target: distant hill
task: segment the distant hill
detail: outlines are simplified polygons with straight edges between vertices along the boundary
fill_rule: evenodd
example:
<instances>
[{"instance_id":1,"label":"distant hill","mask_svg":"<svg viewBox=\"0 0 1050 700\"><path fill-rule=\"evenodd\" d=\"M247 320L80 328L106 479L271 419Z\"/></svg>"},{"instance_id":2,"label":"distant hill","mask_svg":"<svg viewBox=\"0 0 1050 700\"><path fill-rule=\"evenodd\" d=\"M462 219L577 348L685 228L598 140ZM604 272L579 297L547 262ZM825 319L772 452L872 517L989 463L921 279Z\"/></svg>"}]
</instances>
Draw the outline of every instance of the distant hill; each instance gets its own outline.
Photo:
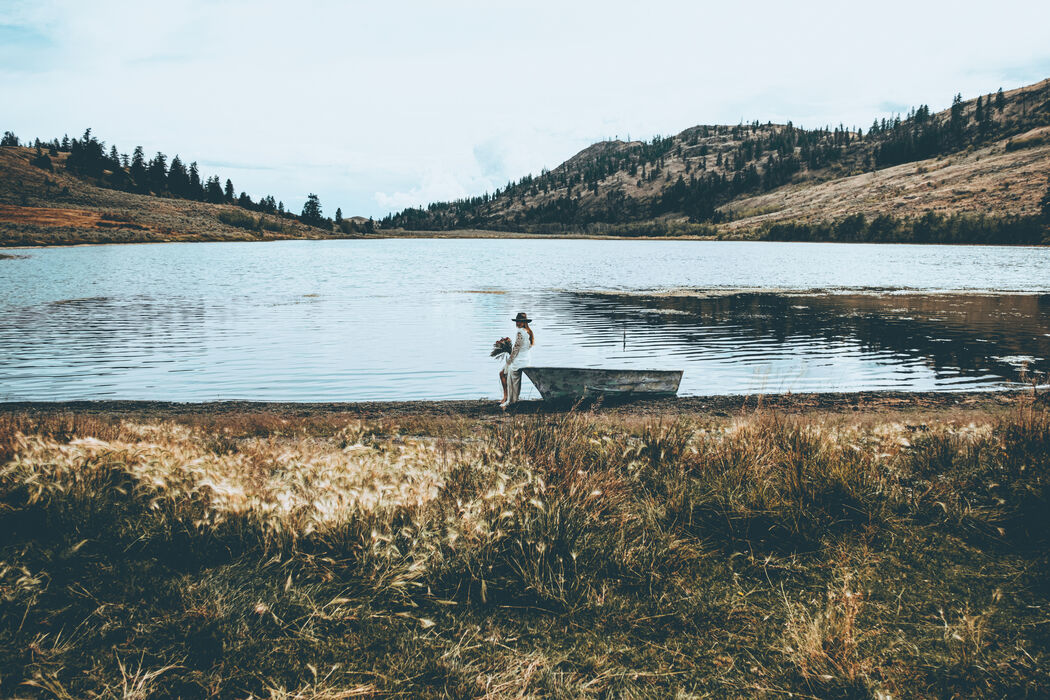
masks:
<instances>
[{"instance_id":1,"label":"distant hill","mask_svg":"<svg viewBox=\"0 0 1050 700\"><path fill-rule=\"evenodd\" d=\"M250 208L226 201L215 202L175 196L168 192L156 194L148 187L135 187L125 168L100 167L94 172L71 166L68 159L76 154L66 150L28 148L19 146L0 146L0 246L43 246L70 243L137 242L185 240L264 240L282 238L324 238L352 236L372 225L371 221L354 219L345 226L333 228L332 220L321 218L314 227L296 216L259 202ZM121 187L146 191L127 191Z\"/></svg>"},{"instance_id":2,"label":"distant hill","mask_svg":"<svg viewBox=\"0 0 1050 700\"><path fill-rule=\"evenodd\" d=\"M377 222L360 217L324 216L313 194L299 216L287 211L271 195L254 200L214 176L203 179L195 167L159 153L147 160L139 148L129 157L90 134L25 147L9 132L0 143L0 246L74 243L343 237L451 232L455 235L506 235L510 233L633 236L685 235L708 238L979 243L1050 243L1050 79L1033 85L964 101L958 95L950 108L935 114L923 105L901 117L879 120L866 129L840 126L807 130L788 124L701 125L648 141L604 141L588 147L553 170L527 176L491 194L404 210Z\"/></svg>"},{"instance_id":3,"label":"distant hill","mask_svg":"<svg viewBox=\"0 0 1050 700\"><path fill-rule=\"evenodd\" d=\"M958 95L951 108L935 114L922 105L903 117L877 121L866 130L843 127L804 129L788 124L703 125L645 142L604 141L588 147L553 170L527 176L489 195L407 209L381 220L382 227L411 230L494 229L510 231L606 233L624 235L695 233L726 237L768 237L772 227L789 222L800 232L808 226L861 216L867 237L873 219L892 220L903 237L901 220L924 217L942 230L950 226L944 219L966 215L1009 222L1010 233L995 228L990 235L1012 235L1017 243L1041 239L1034 221L1047 190L1050 171L1050 79L1020 89L983 95L965 102Z\"/></svg>"}]
</instances>

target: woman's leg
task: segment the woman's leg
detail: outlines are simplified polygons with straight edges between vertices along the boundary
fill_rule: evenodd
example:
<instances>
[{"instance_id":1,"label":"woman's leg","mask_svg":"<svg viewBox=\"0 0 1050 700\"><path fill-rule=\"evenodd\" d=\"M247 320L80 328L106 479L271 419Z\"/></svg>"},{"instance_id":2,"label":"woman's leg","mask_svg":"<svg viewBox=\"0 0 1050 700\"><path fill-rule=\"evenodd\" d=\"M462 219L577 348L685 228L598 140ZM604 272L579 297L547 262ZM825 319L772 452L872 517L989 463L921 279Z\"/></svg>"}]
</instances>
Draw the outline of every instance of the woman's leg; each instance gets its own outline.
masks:
<instances>
[{"instance_id":1,"label":"woman's leg","mask_svg":"<svg viewBox=\"0 0 1050 700\"><path fill-rule=\"evenodd\" d=\"M508 386L507 399L507 403L510 404L518 402L519 398L522 371L519 369L513 369L508 372L507 380Z\"/></svg>"},{"instance_id":2,"label":"woman's leg","mask_svg":"<svg viewBox=\"0 0 1050 700\"><path fill-rule=\"evenodd\" d=\"M503 394L502 403L507 403L508 386L507 377L505 370L501 370L499 375L503 390Z\"/></svg>"}]
</instances>

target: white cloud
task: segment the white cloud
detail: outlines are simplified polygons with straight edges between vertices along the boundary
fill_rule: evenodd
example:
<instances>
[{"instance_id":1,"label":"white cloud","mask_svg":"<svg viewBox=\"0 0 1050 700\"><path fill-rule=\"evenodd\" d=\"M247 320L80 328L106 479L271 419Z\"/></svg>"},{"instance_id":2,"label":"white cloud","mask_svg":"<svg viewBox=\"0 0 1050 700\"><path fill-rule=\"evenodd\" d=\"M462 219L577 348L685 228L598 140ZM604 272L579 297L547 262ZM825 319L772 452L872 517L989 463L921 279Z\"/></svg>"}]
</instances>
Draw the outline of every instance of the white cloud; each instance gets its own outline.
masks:
<instances>
[{"instance_id":1,"label":"white cloud","mask_svg":"<svg viewBox=\"0 0 1050 700\"><path fill-rule=\"evenodd\" d=\"M313 2L295 3L190 0L164 3L51 1L3 3L0 24L38 42L37 49L0 52L4 128L29 137L78 133L87 126L126 151L138 144L191 160L266 165L218 173L254 195L270 193L297 209L308 192L318 192L327 210L378 216L401 205L475 194L560 162L596 139L674 133L694 124L760 119L814 126L841 123L867 126L885 104L946 106L956 91L968 95L1037 80L1050 71L1050 43L1045 41L1050 2L1005 0L992 7L972 0L951 5L887 0L877 5L821 1L792 4L765 0L747 4L658 0L648 3L535 0L524 5L471 0L370 3Z\"/></svg>"}]
</instances>

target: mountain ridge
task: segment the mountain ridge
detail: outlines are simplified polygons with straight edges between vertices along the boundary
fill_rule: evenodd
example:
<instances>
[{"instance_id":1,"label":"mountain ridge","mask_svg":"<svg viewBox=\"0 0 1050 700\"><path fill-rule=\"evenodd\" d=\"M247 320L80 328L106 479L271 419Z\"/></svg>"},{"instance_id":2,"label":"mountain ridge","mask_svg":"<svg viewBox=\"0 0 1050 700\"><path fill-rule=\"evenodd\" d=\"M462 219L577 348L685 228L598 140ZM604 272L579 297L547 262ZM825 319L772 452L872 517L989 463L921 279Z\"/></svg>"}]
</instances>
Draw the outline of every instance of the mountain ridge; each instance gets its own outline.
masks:
<instances>
[{"instance_id":1,"label":"mountain ridge","mask_svg":"<svg viewBox=\"0 0 1050 700\"><path fill-rule=\"evenodd\" d=\"M947 215L961 213L1031 216L1037 214L1050 169L1050 83L1049 79L1027 86L964 100L958 95L950 108L935 113L923 104L905 116L877 121L866 132L842 126L808 130L785 124L698 125L649 141L601 141L586 147L556 167L521 179L486 195L402 210L381 220L382 227L434 231L470 228L556 233L599 232L626 225L663 221L672 229L681 224L713 224L717 234L762 234L758 229L775 221L836 219L853 214L919 216L932 212ZM939 195L909 207L866 193L867 207L832 197L811 197L821 205L794 206L798 191L865 174L881 182L903 175L902 164L932 172L951 159L957 172L963 162L981 182L989 180L988 168L976 164L991 156L999 157L999 173L1017 165L1024 168L1025 178L1012 178L1011 191L1001 196L961 197L944 189L936 178L927 178ZM845 188L856 199L859 188Z\"/></svg>"}]
</instances>

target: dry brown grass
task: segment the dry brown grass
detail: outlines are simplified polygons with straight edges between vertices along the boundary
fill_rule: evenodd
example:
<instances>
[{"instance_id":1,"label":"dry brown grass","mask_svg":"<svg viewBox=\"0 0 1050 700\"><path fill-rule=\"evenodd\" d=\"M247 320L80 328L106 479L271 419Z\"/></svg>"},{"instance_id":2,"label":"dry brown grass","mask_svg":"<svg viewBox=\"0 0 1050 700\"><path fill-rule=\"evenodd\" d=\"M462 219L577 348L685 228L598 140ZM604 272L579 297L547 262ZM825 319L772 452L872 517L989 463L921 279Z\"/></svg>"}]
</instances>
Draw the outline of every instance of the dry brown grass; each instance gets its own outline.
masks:
<instances>
[{"instance_id":1,"label":"dry brown grass","mask_svg":"<svg viewBox=\"0 0 1050 700\"><path fill-rule=\"evenodd\" d=\"M1010 695L1050 691L1040 610L1050 603L1035 582L1045 576L1050 418L1028 402L1006 415L954 410L924 414L786 415L768 410L716 419L700 416L654 419L579 412L481 422L455 417L411 416L363 421L338 413L294 417L264 412L142 420L73 413L0 414L0 530L0 690L7 695L328 698L380 695L510 697L708 694L737 696Z\"/></svg>"},{"instance_id":2,"label":"dry brown grass","mask_svg":"<svg viewBox=\"0 0 1050 700\"><path fill-rule=\"evenodd\" d=\"M4 147L0 150L0 246L22 246L183 241L223 241L327 238L345 236L328 233L290 219L281 219L282 230L251 231L223 223L219 218L221 213L235 213L245 211L234 206L136 194L94 186L64 171L65 153L55 159L59 165L55 172L46 172L29 164L35 152L28 148Z\"/></svg>"}]
</instances>

